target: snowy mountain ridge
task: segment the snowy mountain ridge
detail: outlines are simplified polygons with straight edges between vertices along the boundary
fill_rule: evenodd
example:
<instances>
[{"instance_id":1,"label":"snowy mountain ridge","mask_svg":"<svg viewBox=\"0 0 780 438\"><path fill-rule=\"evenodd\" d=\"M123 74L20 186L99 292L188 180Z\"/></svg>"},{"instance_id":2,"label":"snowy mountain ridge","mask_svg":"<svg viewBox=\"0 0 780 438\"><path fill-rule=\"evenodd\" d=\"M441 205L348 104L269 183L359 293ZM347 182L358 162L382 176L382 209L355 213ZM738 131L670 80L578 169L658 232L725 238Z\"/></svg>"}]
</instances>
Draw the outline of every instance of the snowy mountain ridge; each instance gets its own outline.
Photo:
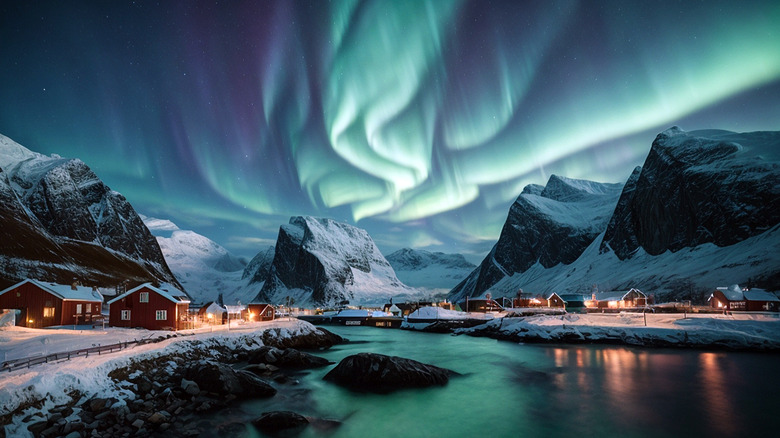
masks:
<instances>
[{"instance_id":1,"label":"snowy mountain ridge","mask_svg":"<svg viewBox=\"0 0 780 438\"><path fill-rule=\"evenodd\" d=\"M47 156L31 151L0 134L0 218L3 224L0 236L5 243L0 253L3 263L0 279L4 283L11 283L27 277L70 284L74 275L84 282L88 282L104 287L112 287L126 280L140 282L152 280L176 283L155 240L127 200L119 193L108 188L82 160L66 159L57 155Z\"/></svg>"},{"instance_id":2,"label":"snowy mountain ridge","mask_svg":"<svg viewBox=\"0 0 780 438\"><path fill-rule=\"evenodd\" d=\"M635 169L628 179L611 211L602 210L596 215L578 217L550 198L579 199L580 193L593 193L588 184L565 184L565 179L557 178L556 189L544 200L539 185L528 185L511 209L501 237L479 268L449 293L452 300L481 295L489 291L495 296L514 296L518 289L533 293L568 292L588 293L594 283L604 290L617 290L637 287L662 299L689 299L701 302L714 286L751 283L772 290L780 288L780 205L780 132L736 133L718 130L686 132L674 126L659 134L653 143L644 165ZM599 233L580 252L574 251L552 264L542 253L528 264L508 263L540 246L554 245L565 247L572 236L561 236L557 242L549 242L550 229L528 227L533 224L564 223ZM571 188L579 188L572 198Z\"/></svg>"},{"instance_id":3,"label":"snowy mountain ridge","mask_svg":"<svg viewBox=\"0 0 780 438\"><path fill-rule=\"evenodd\" d=\"M306 216L297 216L290 219L289 223L280 227L274 258L268 277L255 301L278 303L284 302L289 295L299 305L333 306L346 301L352 304L383 304L391 297L416 296L419 292L405 285L398 280L393 269L381 253L365 230L329 219Z\"/></svg>"},{"instance_id":4,"label":"snowy mountain ridge","mask_svg":"<svg viewBox=\"0 0 780 438\"><path fill-rule=\"evenodd\" d=\"M476 266L468 261L460 254L448 254L408 248L403 248L386 256L387 260L393 268L398 278L405 284L412 287L424 289L432 293L446 292L454 286L471 272Z\"/></svg>"},{"instance_id":5,"label":"snowy mountain ridge","mask_svg":"<svg viewBox=\"0 0 780 438\"><path fill-rule=\"evenodd\" d=\"M258 292L263 284L251 284L245 277L248 266L246 261L233 255L226 249L210 239L190 230L182 230L175 224L168 220L142 216L149 229L155 236L170 268L181 284L186 288L193 300L192 306L196 307L211 301L218 301L221 294L224 304L248 303Z\"/></svg>"}]
</instances>

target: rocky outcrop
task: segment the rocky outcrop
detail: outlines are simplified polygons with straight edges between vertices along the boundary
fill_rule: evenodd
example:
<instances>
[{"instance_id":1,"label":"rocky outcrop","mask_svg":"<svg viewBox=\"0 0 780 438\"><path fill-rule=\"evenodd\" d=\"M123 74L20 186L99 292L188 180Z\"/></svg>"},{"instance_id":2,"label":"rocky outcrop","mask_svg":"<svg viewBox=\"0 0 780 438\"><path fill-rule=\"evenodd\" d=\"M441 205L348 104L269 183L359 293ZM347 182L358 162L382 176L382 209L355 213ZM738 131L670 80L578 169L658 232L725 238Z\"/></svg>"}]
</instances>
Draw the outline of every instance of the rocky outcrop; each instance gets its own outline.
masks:
<instances>
[{"instance_id":1,"label":"rocky outcrop","mask_svg":"<svg viewBox=\"0 0 780 438\"><path fill-rule=\"evenodd\" d=\"M298 305L334 305L344 302L368 304L385 302L389 296L413 292L398 280L392 268L379 251L366 231L353 226L328 219L301 216L291 218L288 224L280 227L274 258L268 277L255 301L262 302L283 302L290 296Z\"/></svg>"},{"instance_id":2,"label":"rocky outcrop","mask_svg":"<svg viewBox=\"0 0 780 438\"><path fill-rule=\"evenodd\" d=\"M780 132L762 132L741 134L725 131L702 131L686 132L674 127L659 134L654 141L644 165L639 172L635 171L625 188L607 230L600 248L601 252L613 251L622 260L629 258L640 247L650 255L711 243L721 247L728 246L765 232L780 222L780 175L777 148L780 144Z\"/></svg>"},{"instance_id":3,"label":"rocky outcrop","mask_svg":"<svg viewBox=\"0 0 780 438\"><path fill-rule=\"evenodd\" d=\"M250 372L242 370L235 370L227 365L209 360L203 360L188 365L183 371L183 378L190 380L198 384L199 389L223 395L232 395L238 398L249 398L270 397L276 394L276 389Z\"/></svg>"},{"instance_id":4,"label":"rocky outcrop","mask_svg":"<svg viewBox=\"0 0 780 438\"><path fill-rule=\"evenodd\" d=\"M332 370L322 378L356 391L384 393L406 388L419 388L431 386L442 386L447 384L450 376L458 374L453 371L405 358L372 353L360 353L345 358Z\"/></svg>"},{"instance_id":5,"label":"rocky outcrop","mask_svg":"<svg viewBox=\"0 0 780 438\"><path fill-rule=\"evenodd\" d=\"M306 369L326 366L332 363L326 359L290 348L284 350L269 346L264 346L260 348L250 351L247 361L251 364L270 364L278 367L294 369Z\"/></svg>"},{"instance_id":6,"label":"rocky outcrop","mask_svg":"<svg viewBox=\"0 0 780 438\"><path fill-rule=\"evenodd\" d=\"M498 241L477 269L450 291L450 297L454 302L468 296L480 296L505 277L524 272L537 263L546 268L561 264L569 264L575 261L606 227L622 188L621 184L607 184L566 178L552 175L543 189L536 185L527 186L512 206Z\"/></svg>"},{"instance_id":7,"label":"rocky outcrop","mask_svg":"<svg viewBox=\"0 0 780 438\"><path fill-rule=\"evenodd\" d=\"M10 282L29 277L69 284L75 275L83 282L91 282L106 286L113 286L125 280L162 281L181 287L169 269L156 241L124 196L109 189L85 163L77 159L67 159L56 156L47 157L29 150L0 135L0 211L3 226L0 235L4 243L0 249L3 268L0 272L1 279Z\"/></svg>"},{"instance_id":8,"label":"rocky outcrop","mask_svg":"<svg viewBox=\"0 0 780 438\"><path fill-rule=\"evenodd\" d=\"M314 331L296 334L295 336L283 336L282 329L278 328L273 328L265 330L262 335L262 340L264 345L284 349L291 348L309 350L319 350L326 349L346 341L345 339L321 327L317 327Z\"/></svg>"}]
</instances>

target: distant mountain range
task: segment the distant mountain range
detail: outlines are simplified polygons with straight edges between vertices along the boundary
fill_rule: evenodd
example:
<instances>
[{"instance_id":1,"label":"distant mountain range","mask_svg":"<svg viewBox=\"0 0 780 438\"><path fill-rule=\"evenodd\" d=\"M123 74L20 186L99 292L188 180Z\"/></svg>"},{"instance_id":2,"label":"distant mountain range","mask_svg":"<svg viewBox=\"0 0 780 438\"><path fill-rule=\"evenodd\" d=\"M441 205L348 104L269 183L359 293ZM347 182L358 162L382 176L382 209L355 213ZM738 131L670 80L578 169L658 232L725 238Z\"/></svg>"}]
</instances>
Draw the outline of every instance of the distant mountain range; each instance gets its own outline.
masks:
<instances>
[{"instance_id":1,"label":"distant mountain range","mask_svg":"<svg viewBox=\"0 0 780 438\"><path fill-rule=\"evenodd\" d=\"M398 278L406 285L433 293L447 292L470 273L477 266L467 260L460 254L447 254L440 252L433 252L408 248L403 248L386 256L387 260L393 268Z\"/></svg>"},{"instance_id":2,"label":"distant mountain range","mask_svg":"<svg viewBox=\"0 0 780 438\"><path fill-rule=\"evenodd\" d=\"M253 259L252 263L247 264L246 260L236 257L223 247L206 237L189 230L182 230L169 220L142 216L145 224L155 236L171 270L192 298L192 306L196 307L211 301L219 301L221 296L222 304L234 305L240 302L244 304L248 303L256 296L262 285L250 281L262 267ZM272 254L274 247L269 247Z\"/></svg>"},{"instance_id":3,"label":"distant mountain range","mask_svg":"<svg viewBox=\"0 0 780 438\"><path fill-rule=\"evenodd\" d=\"M512 206L498 242L476 270L449 292L454 301L491 292L495 296L514 296L519 289L532 293L569 292L589 293L594 284L603 290L638 288L662 299L692 299L700 302L714 287L737 283L754 285L773 290L780 288L780 198L780 132L736 133L716 130L685 132L675 127L658 135L643 166L635 170L624 186L597 183L552 176L544 188L534 185L527 186Z\"/></svg>"},{"instance_id":4,"label":"distant mountain range","mask_svg":"<svg viewBox=\"0 0 780 438\"><path fill-rule=\"evenodd\" d=\"M109 288L126 281L137 283L148 281L165 282L181 287L170 270L156 241L128 201L120 193L110 190L81 160L63 158L57 155L47 156L33 152L0 134L0 247L0 288L27 278L70 284L75 278L85 284Z\"/></svg>"}]
</instances>

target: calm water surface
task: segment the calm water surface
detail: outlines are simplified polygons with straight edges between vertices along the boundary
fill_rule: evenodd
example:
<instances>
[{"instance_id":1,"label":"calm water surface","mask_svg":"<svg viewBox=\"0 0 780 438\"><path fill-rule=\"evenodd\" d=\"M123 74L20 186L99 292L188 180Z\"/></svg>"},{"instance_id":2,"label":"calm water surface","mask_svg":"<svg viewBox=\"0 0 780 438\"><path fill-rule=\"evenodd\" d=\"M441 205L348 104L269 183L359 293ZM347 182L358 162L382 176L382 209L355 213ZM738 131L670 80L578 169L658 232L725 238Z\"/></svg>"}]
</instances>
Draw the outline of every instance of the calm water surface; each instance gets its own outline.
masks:
<instances>
[{"instance_id":1,"label":"calm water surface","mask_svg":"<svg viewBox=\"0 0 780 438\"><path fill-rule=\"evenodd\" d=\"M461 374L444 387L407 390L381 395L353 393L321 379L333 366L299 374L300 385L276 385L281 391L272 399L246 402L240 409L252 419L269 410L291 410L307 416L343 420L343 425L333 431L309 426L301 436L358 437L376 436L431 437L491 436L496 437L541 437L780 436L780 355L648 349L601 346L553 346L525 345L488 339L362 327L328 327L328 329L349 339L350 343L317 354L337 363L346 356L361 352L373 352L404 357L451 369Z\"/></svg>"}]
</instances>

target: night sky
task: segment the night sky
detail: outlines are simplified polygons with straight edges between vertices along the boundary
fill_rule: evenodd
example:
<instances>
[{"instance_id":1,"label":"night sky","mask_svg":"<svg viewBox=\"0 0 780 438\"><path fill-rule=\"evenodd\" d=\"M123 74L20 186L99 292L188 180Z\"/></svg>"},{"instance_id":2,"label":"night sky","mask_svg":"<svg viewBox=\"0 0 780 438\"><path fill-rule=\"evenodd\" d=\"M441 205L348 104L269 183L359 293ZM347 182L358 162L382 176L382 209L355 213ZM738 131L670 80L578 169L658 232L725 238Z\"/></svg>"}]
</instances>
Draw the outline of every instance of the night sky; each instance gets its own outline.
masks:
<instances>
[{"instance_id":1,"label":"night sky","mask_svg":"<svg viewBox=\"0 0 780 438\"><path fill-rule=\"evenodd\" d=\"M275 240L279 225L298 214L328 217L365 227L385 254L405 246L465 254L475 262L495 243L510 205L527 183L544 184L551 174L609 182L624 182L634 167L643 163L655 134L675 124L687 130L714 128L743 131L780 130L780 1L712 1L409 1L367 2L314 0L310 1L170 1L152 2L4 1L0 7L0 132L34 151L83 159L112 189L124 193L139 213L166 219L211 238L238 255L250 257Z\"/></svg>"}]
</instances>

